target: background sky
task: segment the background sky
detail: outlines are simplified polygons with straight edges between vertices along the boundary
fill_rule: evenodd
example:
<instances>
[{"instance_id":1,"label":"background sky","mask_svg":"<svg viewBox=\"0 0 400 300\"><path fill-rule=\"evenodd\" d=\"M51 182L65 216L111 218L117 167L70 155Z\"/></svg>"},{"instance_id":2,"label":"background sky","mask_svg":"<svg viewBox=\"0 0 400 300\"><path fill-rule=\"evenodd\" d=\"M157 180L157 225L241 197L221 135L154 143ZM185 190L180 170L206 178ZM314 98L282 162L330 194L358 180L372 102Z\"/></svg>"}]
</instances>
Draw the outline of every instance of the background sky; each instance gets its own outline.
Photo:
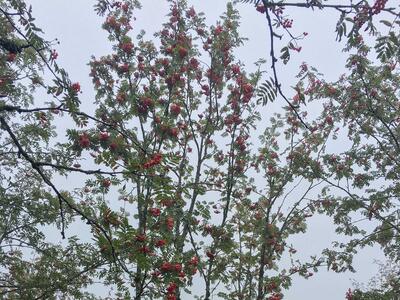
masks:
<instances>
[{"instance_id":1,"label":"background sky","mask_svg":"<svg viewBox=\"0 0 400 300\"><path fill-rule=\"evenodd\" d=\"M59 54L58 63L65 68L69 74L72 81L80 82L83 92L81 99L83 106L89 107L93 101L94 94L87 64L91 55L99 56L110 53L111 48L108 42L106 32L101 29L102 18L98 17L93 11L94 0L28 0L33 6L33 10L37 25L45 31L47 39L58 39L61 43L55 47ZM341 51L343 45L335 41L334 27L339 16L334 10L314 11L303 9L287 9L287 13L294 19L293 30L299 34L305 32L309 33L306 39L301 43L302 51L294 55L288 66L278 65L279 78L285 90L290 97L292 92L290 86L295 84L294 76L297 72L301 62L305 61L319 69L325 76L326 80L333 80L344 71L345 55ZM364 249L355 259L355 263L358 273L336 274L322 270L309 280L294 277L293 286L285 295L285 299L330 300L343 299L347 289L352 286L351 279L365 283L377 272L378 268L373 259L383 259L380 249ZM254 7L248 4L241 4L239 6L242 18L241 29L242 35L249 39L241 49L237 51L237 55L246 65L250 66L261 57L269 60L268 54L269 50L267 28L264 16L255 11ZM322 249L329 247L331 242L336 239L334 228L329 219L322 217L311 218L307 234L296 236L293 240L303 252L305 257L309 255L320 253ZM150 39L153 33L159 29L168 11L168 3L164 0L143 0L143 9L137 12L134 27L136 33L143 28L147 33L147 38ZM219 15L225 10L226 0L188 0L189 4L194 6L196 10L205 12L209 24L214 24ZM82 179L69 177L67 182L72 185L79 184ZM284 103L280 100L271 107L271 112ZM70 229L70 235L75 234L74 229ZM58 232L54 239L60 239ZM345 0L338 0L339 4Z\"/></svg>"}]
</instances>

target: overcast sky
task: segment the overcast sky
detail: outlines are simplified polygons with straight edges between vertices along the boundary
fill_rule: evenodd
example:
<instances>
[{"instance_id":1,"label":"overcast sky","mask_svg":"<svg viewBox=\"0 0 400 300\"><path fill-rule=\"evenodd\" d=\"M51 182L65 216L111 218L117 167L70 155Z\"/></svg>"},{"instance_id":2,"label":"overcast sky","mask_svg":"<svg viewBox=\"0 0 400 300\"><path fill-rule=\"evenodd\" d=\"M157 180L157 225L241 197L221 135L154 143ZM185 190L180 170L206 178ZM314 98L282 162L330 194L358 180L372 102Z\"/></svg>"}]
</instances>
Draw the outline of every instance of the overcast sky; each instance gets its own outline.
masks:
<instances>
[{"instance_id":1,"label":"overcast sky","mask_svg":"<svg viewBox=\"0 0 400 300\"><path fill-rule=\"evenodd\" d=\"M61 44L55 48L59 51L59 63L67 70L72 80L80 82L84 93L82 98L83 105L91 103L94 95L87 64L91 55L99 56L110 53L110 45L107 40L106 33L100 29L102 20L92 10L94 1L90 0L29 0L28 3L32 3L39 27L43 28L48 39L58 38ZM294 77L301 62L305 61L315 66L330 79L336 78L343 70L345 56L341 52L342 45L335 42L334 27L338 17L337 13L333 11L314 12L301 9L287 9L294 20L293 28L297 33L308 32L308 37L302 44L303 50L298 54L294 54L293 58L287 66L279 66L279 76L286 91L291 91L290 86L295 84ZM354 279L364 282L376 273L378 267L372 263L374 258L382 258L380 251L376 249L362 250L362 254L355 259L359 274L340 274L328 273L322 270L310 280L295 278L293 287L286 294L286 299L329 300L344 299L345 292L351 285L350 279ZM241 33L250 40L237 53L242 61L249 65L261 58L268 58L268 44L266 24L263 15L256 12L252 5L239 5L242 18ZM321 217L311 219L309 232L305 235L299 236L294 239L307 254L317 254L326 247L336 238L333 227L328 219ZM134 25L136 32L141 29L146 29L148 39L158 29L168 11L167 1L161 0L148 0L143 2L143 9L136 14L137 20ZM204 11L209 23L214 23L226 6L226 0L190 0L189 3L195 7L197 11ZM71 185L78 179L70 179Z\"/></svg>"}]
</instances>

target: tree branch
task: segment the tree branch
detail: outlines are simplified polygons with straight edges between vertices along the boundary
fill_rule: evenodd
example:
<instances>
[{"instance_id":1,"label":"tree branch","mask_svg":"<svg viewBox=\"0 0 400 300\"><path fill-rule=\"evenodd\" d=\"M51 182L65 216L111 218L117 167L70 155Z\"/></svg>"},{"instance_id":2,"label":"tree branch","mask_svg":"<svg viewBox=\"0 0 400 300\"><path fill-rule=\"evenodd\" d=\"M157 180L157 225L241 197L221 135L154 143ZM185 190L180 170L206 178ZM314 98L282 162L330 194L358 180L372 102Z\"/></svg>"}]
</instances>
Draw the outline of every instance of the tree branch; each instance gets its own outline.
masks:
<instances>
[{"instance_id":1,"label":"tree branch","mask_svg":"<svg viewBox=\"0 0 400 300\"><path fill-rule=\"evenodd\" d=\"M304 121L297 110L297 109L288 99L284 94L281 88L281 85L278 79L277 71L276 66L277 59L275 55L274 46L274 39L275 35L274 32L271 18L268 9L267 9L265 13L266 13L266 17L268 24L269 31L270 37L270 55L272 62L271 67L273 71L274 81L275 88L276 88L279 94L286 102L289 106L290 108L295 114L299 120L303 125L306 129L310 130L308 126ZM268 3L267 0L262 0L264 4L264 6L268 7Z\"/></svg>"}]
</instances>

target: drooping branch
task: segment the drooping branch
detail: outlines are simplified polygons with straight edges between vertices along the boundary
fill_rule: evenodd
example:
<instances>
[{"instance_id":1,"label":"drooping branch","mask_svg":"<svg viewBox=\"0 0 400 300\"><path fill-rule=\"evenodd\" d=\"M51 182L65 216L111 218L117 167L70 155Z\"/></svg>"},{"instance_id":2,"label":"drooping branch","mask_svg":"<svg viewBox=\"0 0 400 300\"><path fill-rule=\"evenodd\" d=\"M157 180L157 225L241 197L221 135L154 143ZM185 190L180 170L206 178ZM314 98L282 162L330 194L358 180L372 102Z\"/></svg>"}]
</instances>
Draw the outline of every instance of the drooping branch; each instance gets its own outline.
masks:
<instances>
[{"instance_id":1,"label":"drooping branch","mask_svg":"<svg viewBox=\"0 0 400 300\"><path fill-rule=\"evenodd\" d=\"M73 111L69 109L65 108L64 104L54 107L48 107L26 108L22 108L21 106L5 105L0 104L0 112L4 111L8 112L27 113L40 112L45 111L49 111L53 112L58 111L67 113L71 115L79 116L93 121L102 125L110 128L114 130L120 134L134 143L136 147L137 147L146 155L148 154L146 149L142 147L142 146L136 139L132 139L132 136L127 137L126 133L118 128L114 125L81 111Z\"/></svg>"},{"instance_id":2,"label":"drooping branch","mask_svg":"<svg viewBox=\"0 0 400 300\"><path fill-rule=\"evenodd\" d=\"M262 2L265 8L286 7L293 7L311 9L317 8L320 9L332 9L337 10L341 12L345 12L349 13L354 11L362 5L366 1L358 1L357 3L353 3L351 0L349 4L334 4L322 3L318 1L312 0L308 0L304 3L300 2L273 2L261 0L254 1L256 6ZM397 16L400 14L395 12L395 8L384 8L380 10ZM241 2L250 2L247 0L241 0Z\"/></svg>"},{"instance_id":3,"label":"drooping branch","mask_svg":"<svg viewBox=\"0 0 400 300\"><path fill-rule=\"evenodd\" d=\"M80 216L87 221L87 224L92 226L101 232L104 236L110 245L111 249L112 256L115 263L119 262L120 266L124 268L124 267L117 257L115 249L111 237L105 229L95 220L88 216L81 210L72 204L67 200L53 183L47 176L40 167L34 159L24 150L18 139L4 118L0 116L0 121L1 129L7 132L18 150L20 155L28 162L30 163L32 167L39 175L42 179L54 192L57 196L59 200L60 209L60 213L62 225L61 234L64 239L65 237L65 219L63 205L64 204Z\"/></svg>"},{"instance_id":4,"label":"drooping branch","mask_svg":"<svg viewBox=\"0 0 400 300\"><path fill-rule=\"evenodd\" d=\"M42 51L47 48L39 48L35 45L33 45L27 36L15 25L13 20L10 14L9 14L4 10L0 8L0 12L5 16L9 23L14 29L27 43L26 47L32 47L41 59L46 66L49 71L51 72L58 84L64 88L66 88L63 84L63 80L57 75L55 70L50 66L49 62L44 56L42 52Z\"/></svg>"},{"instance_id":5,"label":"drooping branch","mask_svg":"<svg viewBox=\"0 0 400 300\"><path fill-rule=\"evenodd\" d=\"M295 114L304 127L309 130L308 126L300 115L296 108L289 100L283 92L282 89L281 84L278 78L276 65L277 59L275 55L274 43L275 35L273 28L271 17L269 13L268 8L265 13L266 13L266 17L268 24L269 31L270 47L270 57L272 61L271 66L273 72L274 82L275 87L277 90L279 94L285 101L289 106L290 108ZM269 3L268 2L267 0L263 0L264 6Z\"/></svg>"}]
</instances>

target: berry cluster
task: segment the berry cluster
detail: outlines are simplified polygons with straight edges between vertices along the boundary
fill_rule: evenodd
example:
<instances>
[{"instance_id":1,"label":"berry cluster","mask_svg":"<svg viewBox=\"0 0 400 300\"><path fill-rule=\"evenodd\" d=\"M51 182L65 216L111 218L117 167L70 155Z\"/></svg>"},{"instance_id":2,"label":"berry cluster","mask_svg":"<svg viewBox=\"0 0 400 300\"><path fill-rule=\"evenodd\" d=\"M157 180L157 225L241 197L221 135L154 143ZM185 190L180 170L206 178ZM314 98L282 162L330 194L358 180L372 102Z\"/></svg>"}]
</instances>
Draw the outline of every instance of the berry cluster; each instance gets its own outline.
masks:
<instances>
[{"instance_id":1,"label":"berry cluster","mask_svg":"<svg viewBox=\"0 0 400 300\"><path fill-rule=\"evenodd\" d=\"M132 53L134 46L132 42L128 41L125 42L120 44L119 47L119 48L127 54L128 54L128 55Z\"/></svg>"},{"instance_id":2,"label":"berry cluster","mask_svg":"<svg viewBox=\"0 0 400 300\"><path fill-rule=\"evenodd\" d=\"M154 217L156 217L160 216L161 212L162 211L158 208L150 208L149 210L150 214Z\"/></svg>"},{"instance_id":3,"label":"berry cluster","mask_svg":"<svg viewBox=\"0 0 400 300\"><path fill-rule=\"evenodd\" d=\"M384 9L387 2L387 0L376 0L373 6L372 7L372 14L378 14Z\"/></svg>"},{"instance_id":4,"label":"berry cluster","mask_svg":"<svg viewBox=\"0 0 400 300\"><path fill-rule=\"evenodd\" d=\"M71 87L73 90L73 91L77 93L81 91L81 88L79 83L77 81L75 84L74 82L71 86Z\"/></svg>"},{"instance_id":5,"label":"berry cluster","mask_svg":"<svg viewBox=\"0 0 400 300\"><path fill-rule=\"evenodd\" d=\"M171 113L175 116L179 115L181 111L181 107L178 105L180 104L172 103L170 109Z\"/></svg>"},{"instance_id":6,"label":"berry cluster","mask_svg":"<svg viewBox=\"0 0 400 300\"><path fill-rule=\"evenodd\" d=\"M173 229L174 225L174 219L172 217L168 217L165 222L167 228L170 232Z\"/></svg>"},{"instance_id":7,"label":"berry cluster","mask_svg":"<svg viewBox=\"0 0 400 300\"><path fill-rule=\"evenodd\" d=\"M353 298L353 294L351 289L349 288L347 292L346 293L346 297L345 295L346 300L352 300Z\"/></svg>"},{"instance_id":8,"label":"berry cluster","mask_svg":"<svg viewBox=\"0 0 400 300\"><path fill-rule=\"evenodd\" d=\"M145 163L144 163L143 167L144 169L148 169L152 167L160 164L162 160L162 154L158 153L157 152L150 160Z\"/></svg>"},{"instance_id":9,"label":"berry cluster","mask_svg":"<svg viewBox=\"0 0 400 300\"><path fill-rule=\"evenodd\" d=\"M154 245L156 245L154 246L160 248L164 246L165 246L167 242L165 241L167 240L161 239L159 240L157 240Z\"/></svg>"},{"instance_id":10,"label":"berry cluster","mask_svg":"<svg viewBox=\"0 0 400 300\"><path fill-rule=\"evenodd\" d=\"M287 29L285 28L291 28L293 24L293 20L291 19L283 19L281 22L281 23L283 27L283 28Z\"/></svg>"},{"instance_id":11,"label":"berry cluster","mask_svg":"<svg viewBox=\"0 0 400 300\"><path fill-rule=\"evenodd\" d=\"M182 265L179 263L175 263L165 262L161 265L160 269L162 273L172 272L176 272L178 273L182 272Z\"/></svg>"},{"instance_id":12,"label":"berry cluster","mask_svg":"<svg viewBox=\"0 0 400 300\"><path fill-rule=\"evenodd\" d=\"M101 131L99 134L99 139L101 142L105 142L108 141L109 137L110 137L109 133L105 131Z\"/></svg>"},{"instance_id":13,"label":"berry cluster","mask_svg":"<svg viewBox=\"0 0 400 300\"><path fill-rule=\"evenodd\" d=\"M176 283L172 282L168 285L167 290L167 298L165 299L170 300L176 300L177 298L175 294L176 292L177 287Z\"/></svg>"},{"instance_id":14,"label":"berry cluster","mask_svg":"<svg viewBox=\"0 0 400 300\"><path fill-rule=\"evenodd\" d=\"M257 4L256 10L261 13L265 13L266 11L266 9L264 5L263 4L259 4L258 6Z\"/></svg>"},{"instance_id":15,"label":"berry cluster","mask_svg":"<svg viewBox=\"0 0 400 300\"><path fill-rule=\"evenodd\" d=\"M52 60L56 60L58 58L58 54L56 50L53 49L51 52L50 56Z\"/></svg>"},{"instance_id":16,"label":"berry cluster","mask_svg":"<svg viewBox=\"0 0 400 300\"><path fill-rule=\"evenodd\" d=\"M282 295L278 293L276 293L274 294L267 299L269 300L280 300L282 299Z\"/></svg>"},{"instance_id":17,"label":"berry cluster","mask_svg":"<svg viewBox=\"0 0 400 300\"><path fill-rule=\"evenodd\" d=\"M79 139L78 142L80 147L83 148L88 148L90 145L90 141L89 137L86 133L82 133L84 134L79 135Z\"/></svg>"}]
</instances>

